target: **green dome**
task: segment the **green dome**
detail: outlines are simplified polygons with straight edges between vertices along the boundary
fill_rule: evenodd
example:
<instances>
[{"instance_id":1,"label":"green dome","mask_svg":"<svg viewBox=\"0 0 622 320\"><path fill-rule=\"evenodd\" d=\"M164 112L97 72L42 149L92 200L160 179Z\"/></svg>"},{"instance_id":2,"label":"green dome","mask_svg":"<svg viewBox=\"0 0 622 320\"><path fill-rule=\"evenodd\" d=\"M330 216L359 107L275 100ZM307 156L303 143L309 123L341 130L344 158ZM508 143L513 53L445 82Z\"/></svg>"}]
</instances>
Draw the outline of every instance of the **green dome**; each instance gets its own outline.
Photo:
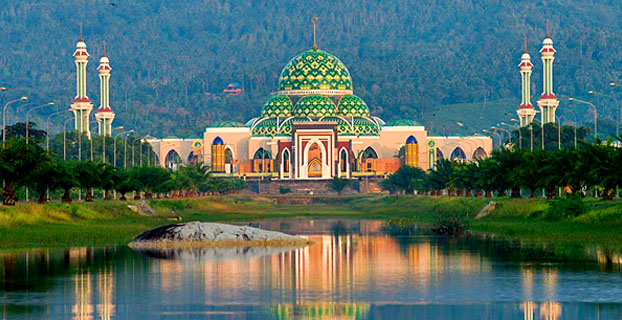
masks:
<instances>
[{"instance_id":1,"label":"green dome","mask_svg":"<svg viewBox=\"0 0 622 320\"><path fill-rule=\"evenodd\" d=\"M305 117L293 117L286 120L286 121L282 123L279 130L278 131L278 135L281 136L287 136L292 134L292 123L295 122L311 121L309 118Z\"/></svg>"},{"instance_id":2,"label":"green dome","mask_svg":"<svg viewBox=\"0 0 622 320\"><path fill-rule=\"evenodd\" d=\"M252 127L252 136L257 136L274 137L277 133L277 122L275 118L263 118L265 119L258 120L256 124Z\"/></svg>"},{"instance_id":3,"label":"green dome","mask_svg":"<svg viewBox=\"0 0 622 320\"><path fill-rule=\"evenodd\" d=\"M263 108L261 113L261 117L288 117L292 115L293 106L290 98L286 96L282 95L275 95L266 101Z\"/></svg>"},{"instance_id":4,"label":"green dome","mask_svg":"<svg viewBox=\"0 0 622 320\"><path fill-rule=\"evenodd\" d=\"M369 117L370 113L369 108L363 100L357 96L353 95L346 95L340 99L338 106L338 114L342 116L353 117L351 116Z\"/></svg>"},{"instance_id":5,"label":"green dome","mask_svg":"<svg viewBox=\"0 0 622 320\"><path fill-rule=\"evenodd\" d=\"M242 123L233 121L218 121L209 125L208 127L244 127L246 126Z\"/></svg>"},{"instance_id":6,"label":"green dome","mask_svg":"<svg viewBox=\"0 0 622 320\"><path fill-rule=\"evenodd\" d=\"M337 108L330 98L318 95L311 95L304 97L297 102L294 109L294 116L301 117L314 117L333 116L337 114Z\"/></svg>"},{"instance_id":7,"label":"green dome","mask_svg":"<svg viewBox=\"0 0 622 320\"><path fill-rule=\"evenodd\" d=\"M340 135L354 135L354 130L353 132L352 127L348 121L340 117L325 117L320 120L321 121L326 121L337 122L337 127L339 136Z\"/></svg>"},{"instance_id":8,"label":"green dome","mask_svg":"<svg viewBox=\"0 0 622 320\"><path fill-rule=\"evenodd\" d=\"M379 133L379 128L377 124L371 120L367 118L355 117L353 122L354 132L355 136L377 136Z\"/></svg>"},{"instance_id":9,"label":"green dome","mask_svg":"<svg viewBox=\"0 0 622 320\"><path fill-rule=\"evenodd\" d=\"M352 80L349 72L344 64L336 57L326 52L316 49L311 49L296 56L284 67L278 81L278 90L282 93L292 95L303 95L311 93L334 94L347 94L352 93Z\"/></svg>"},{"instance_id":10,"label":"green dome","mask_svg":"<svg viewBox=\"0 0 622 320\"><path fill-rule=\"evenodd\" d=\"M421 124L413 120L407 119L397 119L399 120L395 120L387 122L386 126L421 126Z\"/></svg>"}]
</instances>

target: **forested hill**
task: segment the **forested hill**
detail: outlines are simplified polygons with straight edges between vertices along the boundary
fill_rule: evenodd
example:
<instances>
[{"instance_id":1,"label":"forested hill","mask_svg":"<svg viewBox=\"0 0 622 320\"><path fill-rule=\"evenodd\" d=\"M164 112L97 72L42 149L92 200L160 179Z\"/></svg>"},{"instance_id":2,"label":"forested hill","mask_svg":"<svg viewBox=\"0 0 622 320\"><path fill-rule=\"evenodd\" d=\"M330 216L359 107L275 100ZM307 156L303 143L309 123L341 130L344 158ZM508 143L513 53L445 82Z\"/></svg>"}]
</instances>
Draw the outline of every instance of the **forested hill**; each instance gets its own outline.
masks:
<instances>
[{"instance_id":1,"label":"forested hill","mask_svg":"<svg viewBox=\"0 0 622 320\"><path fill-rule=\"evenodd\" d=\"M52 100L67 106L75 94L75 71L72 54L79 36L79 24L84 23L84 35L90 54L88 93L98 107L99 92L96 68L106 39L112 68L112 106L117 113L116 124L139 127L141 133L160 136L172 134L181 136L198 135L209 122L226 119L244 121L259 114L263 102L275 88L280 70L290 58L311 46L310 17L319 16L318 41L320 48L336 55L347 65L353 76L355 93L367 101L373 113L387 120L403 117L431 122L431 112L444 105L511 99L506 112L514 112L520 94L518 68L525 34L528 38L528 47L534 63L534 98L541 93L541 64L538 53L547 22L558 53L555 63L555 91L559 94L584 96L588 89L605 90L609 81L622 79L622 0L609 0L592 2L581 0L524 1L483 0L385 0L306 1L255 0L3 0L0 14L0 85L12 88L2 99L23 94L43 103ZM244 84L246 94L235 97L224 97L221 90L232 80ZM52 110L43 110L38 116L48 115ZM475 129L480 123L467 124Z\"/></svg>"}]
</instances>

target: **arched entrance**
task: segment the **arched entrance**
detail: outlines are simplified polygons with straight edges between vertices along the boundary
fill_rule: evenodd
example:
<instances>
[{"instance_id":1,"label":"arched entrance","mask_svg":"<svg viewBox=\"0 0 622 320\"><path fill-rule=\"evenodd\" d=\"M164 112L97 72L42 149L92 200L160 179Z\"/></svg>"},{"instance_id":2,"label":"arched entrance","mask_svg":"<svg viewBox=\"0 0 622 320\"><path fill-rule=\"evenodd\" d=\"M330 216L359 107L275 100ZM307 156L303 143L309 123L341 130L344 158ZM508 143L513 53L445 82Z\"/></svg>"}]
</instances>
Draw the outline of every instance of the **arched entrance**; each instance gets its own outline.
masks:
<instances>
[{"instance_id":1,"label":"arched entrance","mask_svg":"<svg viewBox=\"0 0 622 320\"><path fill-rule=\"evenodd\" d=\"M199 162L199 156L197 155L192 151L191 151L188 156L187 163L192 164L198 164Z\"/></svg>"},{"instance_id":2,"label":"arched entrance","mask_svg":"<svg viewBox=\"0 0 622 320\"><path fill-rule=\"evenodd\" d=\"M308 165L308 177L313 178L322 178L322 163L323 155L319 145L316 141L309 148L307 153Z\"/></svg>"},{"instance_id":3,"label":"arched entrance","mask_svg":"<svg viewBox=\"0 0 622 320\"><path fill-rule=\"evenodd\" d=\"M280 164L281 178L289 178L291 175L291 161L290 152L287 148L282 151Z\"/></svg>"},{"instance_id":4,"label":"arched entrance","mask_svg":"<svg viewBox=\"0 0 622 320\"><path fill-rule=\"evenodd\" d=\"M233 173L234 171L234 160L233 153L230 147L226 146L228 147L225 147L224 155L225 165L225 172L228 173Z\"/></svg>"},{"instance_id":5,"label":"arched entrance","mask_svg":"<svg viewBox=\"0 0 622 320\"><path fill-rule=\"evenodd\" d=\"M270 151L266 150L261 146L255 153L253 159L253 172L272 172L272 159Z\"/></svg>"},{"instance_id":6,"label":"arched entrance","mask_svg":"<svg viewBox=\"0 0 622 320\"><path fill-rule=\"evenodd\" d=\"M473 159L479 159L488 157L486 151L481 147L479 147L474 151L473 155Z\"/></svg>"},{"instance_id":7,"label":"arched entrance","mask_svg":"<svg viewBox=\"0 0 622 320\"><path fill-rule=\"evenodd\" d=\"M372 172L376 171L376 168L378 156L375 150L370 146L365 149L361 156L361 171L368 172Z\"/></svg>"},{"instance_id":8,"label":"arched entrance","mask_svg":"<svg viewBox=\"0 0 622 320\"><path fill-rule=\"evenodd\" d=\"M467 160L466 155L464 151L461 147L456 147L452 152L450 156L450 160L465 161Z\"/></svg>"},{"instance_id":9,"label":"arched entrance","mask_svg":"<svg viewBox=\"0 0 622 320\"><path fill-rule=\"evenodd\" d=\"M181 163L181 158L177 151L173 149L168 152L165 158L165 167L168 169L173 171L178 169L178 168Z\"/></svg>"}]
</instances>

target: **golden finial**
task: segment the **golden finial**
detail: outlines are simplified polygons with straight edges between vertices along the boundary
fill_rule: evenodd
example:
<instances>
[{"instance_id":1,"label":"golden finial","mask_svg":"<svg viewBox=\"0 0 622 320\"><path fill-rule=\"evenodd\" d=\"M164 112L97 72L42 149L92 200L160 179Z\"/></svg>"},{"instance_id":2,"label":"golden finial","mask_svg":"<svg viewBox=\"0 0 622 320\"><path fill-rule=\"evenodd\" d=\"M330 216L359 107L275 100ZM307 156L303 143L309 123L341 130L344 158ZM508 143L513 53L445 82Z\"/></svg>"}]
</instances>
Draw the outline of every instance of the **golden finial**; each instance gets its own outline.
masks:
<instances>
[{"instance_id":1,"label":"golden finial","mask_svg":"<svg viewBox=\"0 0 622 320\"><path fill-rule=\"evenodd\" d=\"M80 41L83 41L83 23L80 23Z\"/></svg>"},{"instance_id":2,"label":"golden finial","mask_svg":"<svg viewBox=\"0 0 622 320\"><path fill-rule=\"evenodd\" d=\"M104 39L103 44L103 57L107 57L106 46L106 42Z\"/></svg>"},{"instance_id":3,"label":"golden finial","mask_svg":"<svg viewBox=\"0 0 622 320\"><path fill-rule=\"evenodd\" d=\"M311 23L313 24L313 49L317 50L318 48L316 41L316 25L318 21L318 17L316 16L315 16L311 19Z\"/></svg>"},{"instance_id":4,"label":"golden finial","mask_svg":"<svg viewBox=\"0 0 622 320\"><path fill-rule=\"evenodd\" d=\"M550 38L549 22L547 19L546 26L546 38Z\"/></svg>"},{"instance_id":5,"label":"golden finial","mask_svg":"<svg viewBox=\"0 0 622 320\"><path fill-rule=\"evenodd\" d=\"M527 53L527 37L525 34L524 39L524 49L525 51L523 52Z\"/></svg>"}]
</instances>

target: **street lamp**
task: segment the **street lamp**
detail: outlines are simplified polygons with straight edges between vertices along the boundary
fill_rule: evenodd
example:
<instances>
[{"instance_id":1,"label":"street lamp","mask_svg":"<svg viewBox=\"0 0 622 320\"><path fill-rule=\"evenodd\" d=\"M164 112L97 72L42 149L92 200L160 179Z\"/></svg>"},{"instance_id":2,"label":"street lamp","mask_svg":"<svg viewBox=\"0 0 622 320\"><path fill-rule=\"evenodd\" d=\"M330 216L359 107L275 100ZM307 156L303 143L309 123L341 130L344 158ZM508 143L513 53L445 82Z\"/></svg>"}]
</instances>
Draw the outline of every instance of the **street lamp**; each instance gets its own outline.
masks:
<instances>
[{"instance_id":1,"label":"street lamp","mask_svg":"<svg viewBox=\"0 0 622 320\"><path fill-rule=\"evenodd\" d=\"M72 111L72 109L66 109L64 110L58 111L51 114L47 117L46 123L47 137L46 148L49 153L50 134L50 121L51 117L59 114Z\"/></svg>"},{"instance_id":2,"label":"street lamp","mask_svg":"<svg viewBox=\"0 0 622 320\"><path fill-rule=\"evenodd\" d=\"M68 122L75 119L75 117L72 117L66 120L65 121L63 125L63 160L66 160L66 135L67 129L66 131L66 126Z\"/></svg>"},{"instance_id":3,"label":"street lamp","mask_svg":"<svg viewBox=\"0 0 622 320\"><path fill-rule=\"evenodd\" d=\"M116 158L117 160L116 153L116 138L121 135L128 135L134 132L133 128L132 130L126 131L121 132L115 136L114 135L113 142L113 164L115 168L116 166Z\"/></svg>"},{"instance_id":4,"label":"street lamp","mask_svg":"<svg viewBox=\"0 0 622 320\"><path fill-rule=\"evenodd\" d=\"M491 131L484 129L483 128L482 132L492 134L497 135L499 143L499 147L502 148L502 146L501 135L500 135L496 132L495 131Z\"/></svg>"},{"instance_id":5,"label":"street lamp","mask_svg":"<svg viewBox=\"0 0 622 320\"><path fill-rule=\"evenodd\" d=\"M90 129L91 136L90 143L90 151L91 157L90 155L91 161L94 161L94 142L93 144L94 136L93 132L95 129L99 129L99 122L95 121L91 121L90 120L89 125L97 123L98 125L98 127L92 126L94 127Z\"/></svg>"},{"instance_id":6,"label":"street lamp","mask_svg":"<svg viewBox=\"0 0 622 320\"><path fill-rule=\"evenodd\" d=\"M509 127L513 130L515 129L518 131L519 139L519 150L522 149L522 135L520 126L516 125L509 124L504 122L501 122L500 125L505 125ZM515 119L510 119L510 121L517 120Z\"/></svg>"},{"instance_id":7,"label":"street lamp","mask_svg":"<svg viewBox=\"0 0 622 320\"><path fill-rule=\"evenodd\" d=\"M589 105L593 110L594 125L594 129L595 135L594 133L595 139L597 136L597 110L595 105L594 104L587 101L582 100L570 97L569 96L568 100L579 103Z\"/></svg>"},{"instance_id":8,"label":"street lamp","mask_svg":"<svg viewBox=\"0 0 622 320\"><path fill-rule=\"evenodd\" d=\"M23 101L27 100L28 98L24 96L18 99L12 100L8 102L4 105L2 113L3 123L2 127L3 143L3 145L6 140L6 110L8 107L10 105L16 102Z\"/></svg>"},{"instance_id":9,"label":"street lamp","mask_svg":"<svg viewBox=\"0 0 622 320\"><path fill-rule=\"evenodd\" d=\"M619 126L621 119L621 110L622 106L617 99L617 98L603 94L591 90L587 93L597 96L608 98L614 100L614 102L618 105L620 105L620 107L616 107L617 114L616 129L616 136L619 136ZM615 85L611 86L615 88Z\"/></svg>"},{"instance_id":10,"label":"street lamp","mask_svg":"<svg viewBox=\"0 0 622 320\"><path fill-rule=\"evenodd\" d=\"M29 142L29 116L31 112L37 109L42 108L48 106L54 105L54 103L52 102L48 102L50 103L40 105L29 109L26 114L25 132L26 140L26 144L30 143Z\"/></svg>"},{"instance_id":11,"label":"street lamp","mask_svg":"<svg viewBox=\"0 0 622 320\"><path fill-rule=\"evenodd\" d=\"M139 137L135 137L131 144L132 150L132 165L134 168L135 164L135 145L136 141L140 141L142 139ZM141 160L140 162L142 163Z\"/></svg>"},{"instance_id":12,"label":"street lamp","mask_svg":"<svg viewBox=\"0 0 622 320\"><path fill-rule=\"evenodd\" d=\"M501 131L507 134L508 134L509 144L512 144L512 140L510 131L499 127L497 126L492 126L491 129Z\"/></svg>"}]
</instances>

